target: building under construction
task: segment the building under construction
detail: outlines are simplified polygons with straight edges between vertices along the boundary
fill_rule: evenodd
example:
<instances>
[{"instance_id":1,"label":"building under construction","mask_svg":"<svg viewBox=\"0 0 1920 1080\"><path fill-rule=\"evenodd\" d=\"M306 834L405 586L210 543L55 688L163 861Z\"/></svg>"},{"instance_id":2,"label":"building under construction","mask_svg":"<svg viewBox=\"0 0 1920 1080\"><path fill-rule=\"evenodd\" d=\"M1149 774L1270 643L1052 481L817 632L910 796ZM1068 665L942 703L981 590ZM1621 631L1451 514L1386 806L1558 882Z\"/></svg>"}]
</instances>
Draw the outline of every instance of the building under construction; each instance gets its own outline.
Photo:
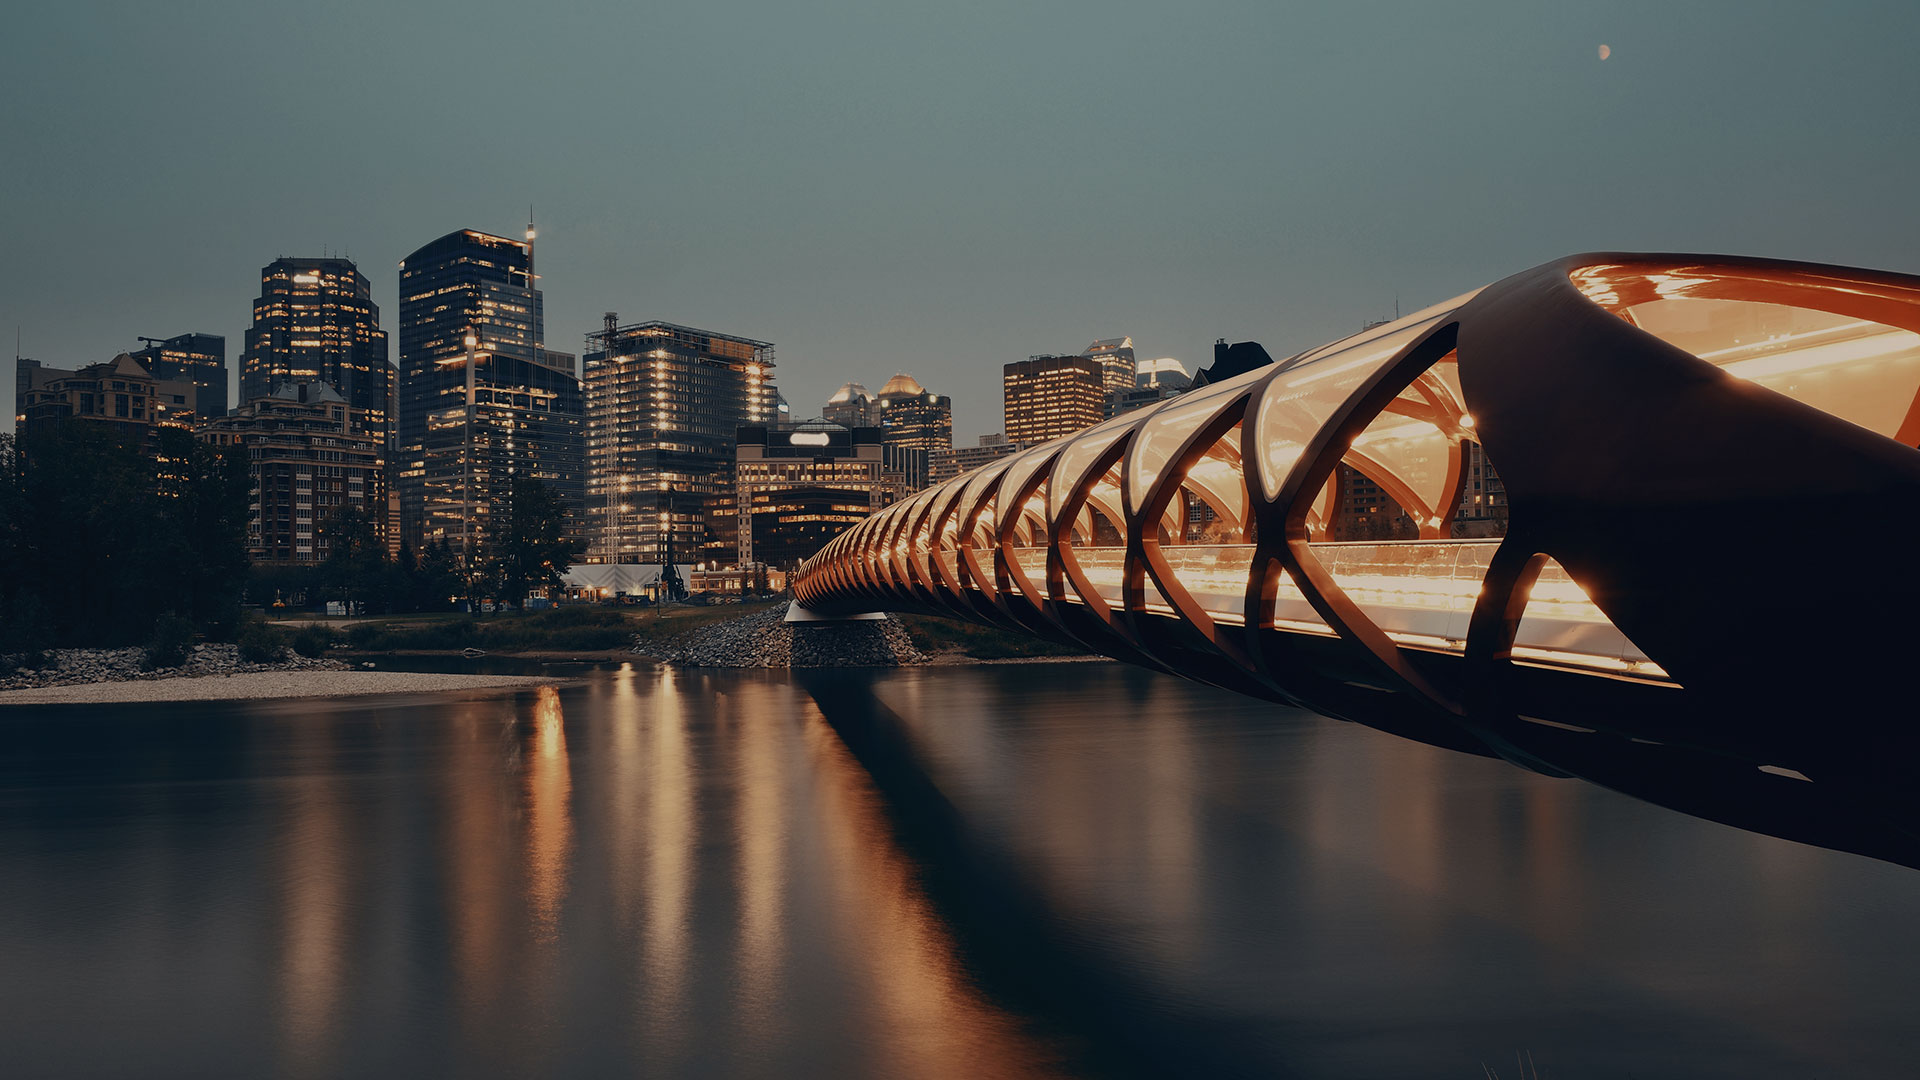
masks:
<instances>
[{"instance_id":1,"label":"building under construction","mask_svg":"<svg viewBox=\"0 0 1920 1080\"><path fill-rule=\"evenodd\" d=\"M773 385L774 349L770 343L657 321L620 326L616 313L607 313L602 331L589 335L581 366L587 433L588 563L665 563L735 558L730 529L713 530L710 517L732 494L736 431L743 426L774 424L777 398Z\"/></svg>"}]
</instances>

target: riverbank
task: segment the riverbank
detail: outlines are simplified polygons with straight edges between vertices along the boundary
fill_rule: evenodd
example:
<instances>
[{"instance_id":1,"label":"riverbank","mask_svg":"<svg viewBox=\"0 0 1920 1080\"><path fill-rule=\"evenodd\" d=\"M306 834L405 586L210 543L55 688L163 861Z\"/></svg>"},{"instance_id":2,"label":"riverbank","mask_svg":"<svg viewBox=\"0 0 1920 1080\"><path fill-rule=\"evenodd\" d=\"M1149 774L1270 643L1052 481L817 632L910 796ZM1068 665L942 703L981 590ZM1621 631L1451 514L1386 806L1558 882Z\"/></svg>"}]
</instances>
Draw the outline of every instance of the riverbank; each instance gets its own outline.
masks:
<instances>
[{"instance_id":1,"label":"riverbank","mask_svg":"<svg viewBox=\"0 0 1920 1080\"><path fill-rule=\"evenodd\" d=\"M278 660L266 662L243 661L236 645L212 643L193 646L182 665L147 669L148 653L144 648L92 649L73 648L50 650L30 667L19 667L0 678L0 692L51 687L201 677L217 677L266 672L344 671L348 665L336 660L303 656L285 649Z\"/></svg>"},{"instance_id":2,"label":"riverbank","mask_svg":"<svg viewBox=\"0 0 1920 1080\"><path fill-rule=\"evenodd\" d=\"M790 624L785 622L786 604L702 624L675 636L651 639L637 636L634 651L660 661L696 667L810 668L936 666L1105 660L1037 637L930 616L888 614L884 619Z\"/></svg>"},{"instance_id":3,"label":"riverbank","mask_svg":"<svg viewBox=\"0 0 1920 1080\"><path fill-rule=\"evenodd\" d=\"M491 689L555 683L563 680L542 676L474 675L329 669L258 671L226 675L128 680L59 685L0 691L0 705L95 704L339 697Z\"/></svg>"},{"instance_id":4,"label":"riverbank","mask_svg":"<svg viewBox=\"0 0 1920 1080\"><path fill-rule=\"evenodd\" d=\"M787 601L714 606L673 605L644 609L578 605L535 613L494 615L476 619L461 615L316 620L282 625L330 633L338 655L357 665L386 658L462 657L475 650L491 658L553 662L614 662L642 660L698 667L873 667L1105 660L1028 634L924 615L890 614L885 620L808 624L797 629L784 623Z\"/></svg>"}]
</instances>

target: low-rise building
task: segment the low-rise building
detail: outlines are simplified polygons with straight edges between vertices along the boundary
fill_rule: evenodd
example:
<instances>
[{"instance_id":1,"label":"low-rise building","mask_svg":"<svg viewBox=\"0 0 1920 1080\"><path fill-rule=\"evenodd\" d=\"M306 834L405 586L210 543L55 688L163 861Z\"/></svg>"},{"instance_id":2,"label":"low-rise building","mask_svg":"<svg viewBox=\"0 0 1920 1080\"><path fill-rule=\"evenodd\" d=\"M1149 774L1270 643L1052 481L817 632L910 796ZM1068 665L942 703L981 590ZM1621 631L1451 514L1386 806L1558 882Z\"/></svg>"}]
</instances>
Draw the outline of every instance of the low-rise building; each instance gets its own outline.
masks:
<instances>
[{"instance_id":1,"label":"low-rise building","mask_svg":"<svg viewBox=\"0 0 1920 1080\"><path fill-rule=\"evenodd\" d=\"M786 432L757 426L739 428L736 441L735 496L737 558L741 567L759 564L785 569L797 565L846 528L893 501L897 493L886 474L882 432L875 428L849 428L823 421L807 421Z\"/></svg>"},{"instance_id":2,"label":"low-rise building","mask_svg":"<svg viewBox=\"0 0 1920 1080\"><path fill-rule=\"evenodd\" d=\"M35 430L70 421L97 423L110 430L124 443L152 451L156 431L163 426L191 428L194 421L193 404L198 390L191 380L157 379L132 356L123 352L110 361L88 365L72 371L47 367L30 360L17 363L17 430L28 438Z\"/></svg>"},{"instance_id":3,"label":"low-rise building","mask_svg":"<svg viewBox=\"0 0 1920 1080\"><path fill-rule=\"evenodd\" d=\"M1011 442L1001 433L980 435L976 445L955 448L932 455L930 469L932 483L940 483L1027 448L1027 444Z\"/></svg>"},{"instance_id":4,"label":"low-rise building","mask_svg":"<svg viewBox=\"0 0 1920 1080\"><path fill-rule=\"evenodd\" d=\"M1105 417L1109 419L1125 413L1152 406L1179 395L1184 389L1168 385L1138 387L1108 392L1105 399Z\"/></svg>"}]
</instances>

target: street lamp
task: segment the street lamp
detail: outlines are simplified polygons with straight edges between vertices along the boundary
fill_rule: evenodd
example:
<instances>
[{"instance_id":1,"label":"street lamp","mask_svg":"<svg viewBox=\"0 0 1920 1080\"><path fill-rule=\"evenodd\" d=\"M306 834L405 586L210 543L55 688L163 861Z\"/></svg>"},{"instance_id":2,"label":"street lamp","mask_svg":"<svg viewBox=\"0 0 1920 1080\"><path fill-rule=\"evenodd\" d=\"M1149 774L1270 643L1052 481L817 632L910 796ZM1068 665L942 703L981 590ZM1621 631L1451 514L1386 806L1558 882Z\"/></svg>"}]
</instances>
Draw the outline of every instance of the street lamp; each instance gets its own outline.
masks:
<instances>
[{"instance_id":1,"label":"street lamp","mask_svg":"<svg viewBox=\"0 0 1920 1080\"><path fill-rule=\"evenodd\" d=\"M463 541L463 557L468 585L468 598L470 610L475 607L472 538L474 507L473 501L475 398L475 352L478 341L477 336L470 328L463 339L466 351L465 366L465 403L462 537Z\"/></svg>"}]
</instances>

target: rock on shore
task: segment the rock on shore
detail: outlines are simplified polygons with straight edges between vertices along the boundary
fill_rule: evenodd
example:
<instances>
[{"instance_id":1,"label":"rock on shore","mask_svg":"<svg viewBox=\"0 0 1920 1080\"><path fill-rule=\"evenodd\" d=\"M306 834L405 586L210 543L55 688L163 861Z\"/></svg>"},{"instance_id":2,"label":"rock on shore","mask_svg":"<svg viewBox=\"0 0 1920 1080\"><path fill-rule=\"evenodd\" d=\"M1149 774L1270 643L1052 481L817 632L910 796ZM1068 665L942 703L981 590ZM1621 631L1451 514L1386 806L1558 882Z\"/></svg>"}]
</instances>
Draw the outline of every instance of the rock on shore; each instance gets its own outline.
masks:
<instances>
[{"instance_id":1,"label":"rock on shore","mask_svg":"<svg viewBox=\"0 0 1920 1080\"><path fill-rule=\"evenodd\" d=\"M245 673L326 670L344 670L349 666L339 661L303 657L285 649L281 660L270 663L242 662L235 644L202 644L194 647L185 665L143 671L147 651L142 648L49 650L45 664L37 668L19 670L0 678L0 691L77 684L208 676L221 676Z\"/></svg>"},{"instance_id":2,"label":"rock on shore","mask_svg":"<svg viewBox=\"0 0 1920 1080\"><path fill-rule=\"evenodd\" d=\"M885 667L924 664L928 659L915 648L906 629L894 619L839 623L786 624L786 606L777 607L692 630L663 646L649 645L642 648L661 659L692 666L723 667Z\"/></svg>"}]
</instances>

